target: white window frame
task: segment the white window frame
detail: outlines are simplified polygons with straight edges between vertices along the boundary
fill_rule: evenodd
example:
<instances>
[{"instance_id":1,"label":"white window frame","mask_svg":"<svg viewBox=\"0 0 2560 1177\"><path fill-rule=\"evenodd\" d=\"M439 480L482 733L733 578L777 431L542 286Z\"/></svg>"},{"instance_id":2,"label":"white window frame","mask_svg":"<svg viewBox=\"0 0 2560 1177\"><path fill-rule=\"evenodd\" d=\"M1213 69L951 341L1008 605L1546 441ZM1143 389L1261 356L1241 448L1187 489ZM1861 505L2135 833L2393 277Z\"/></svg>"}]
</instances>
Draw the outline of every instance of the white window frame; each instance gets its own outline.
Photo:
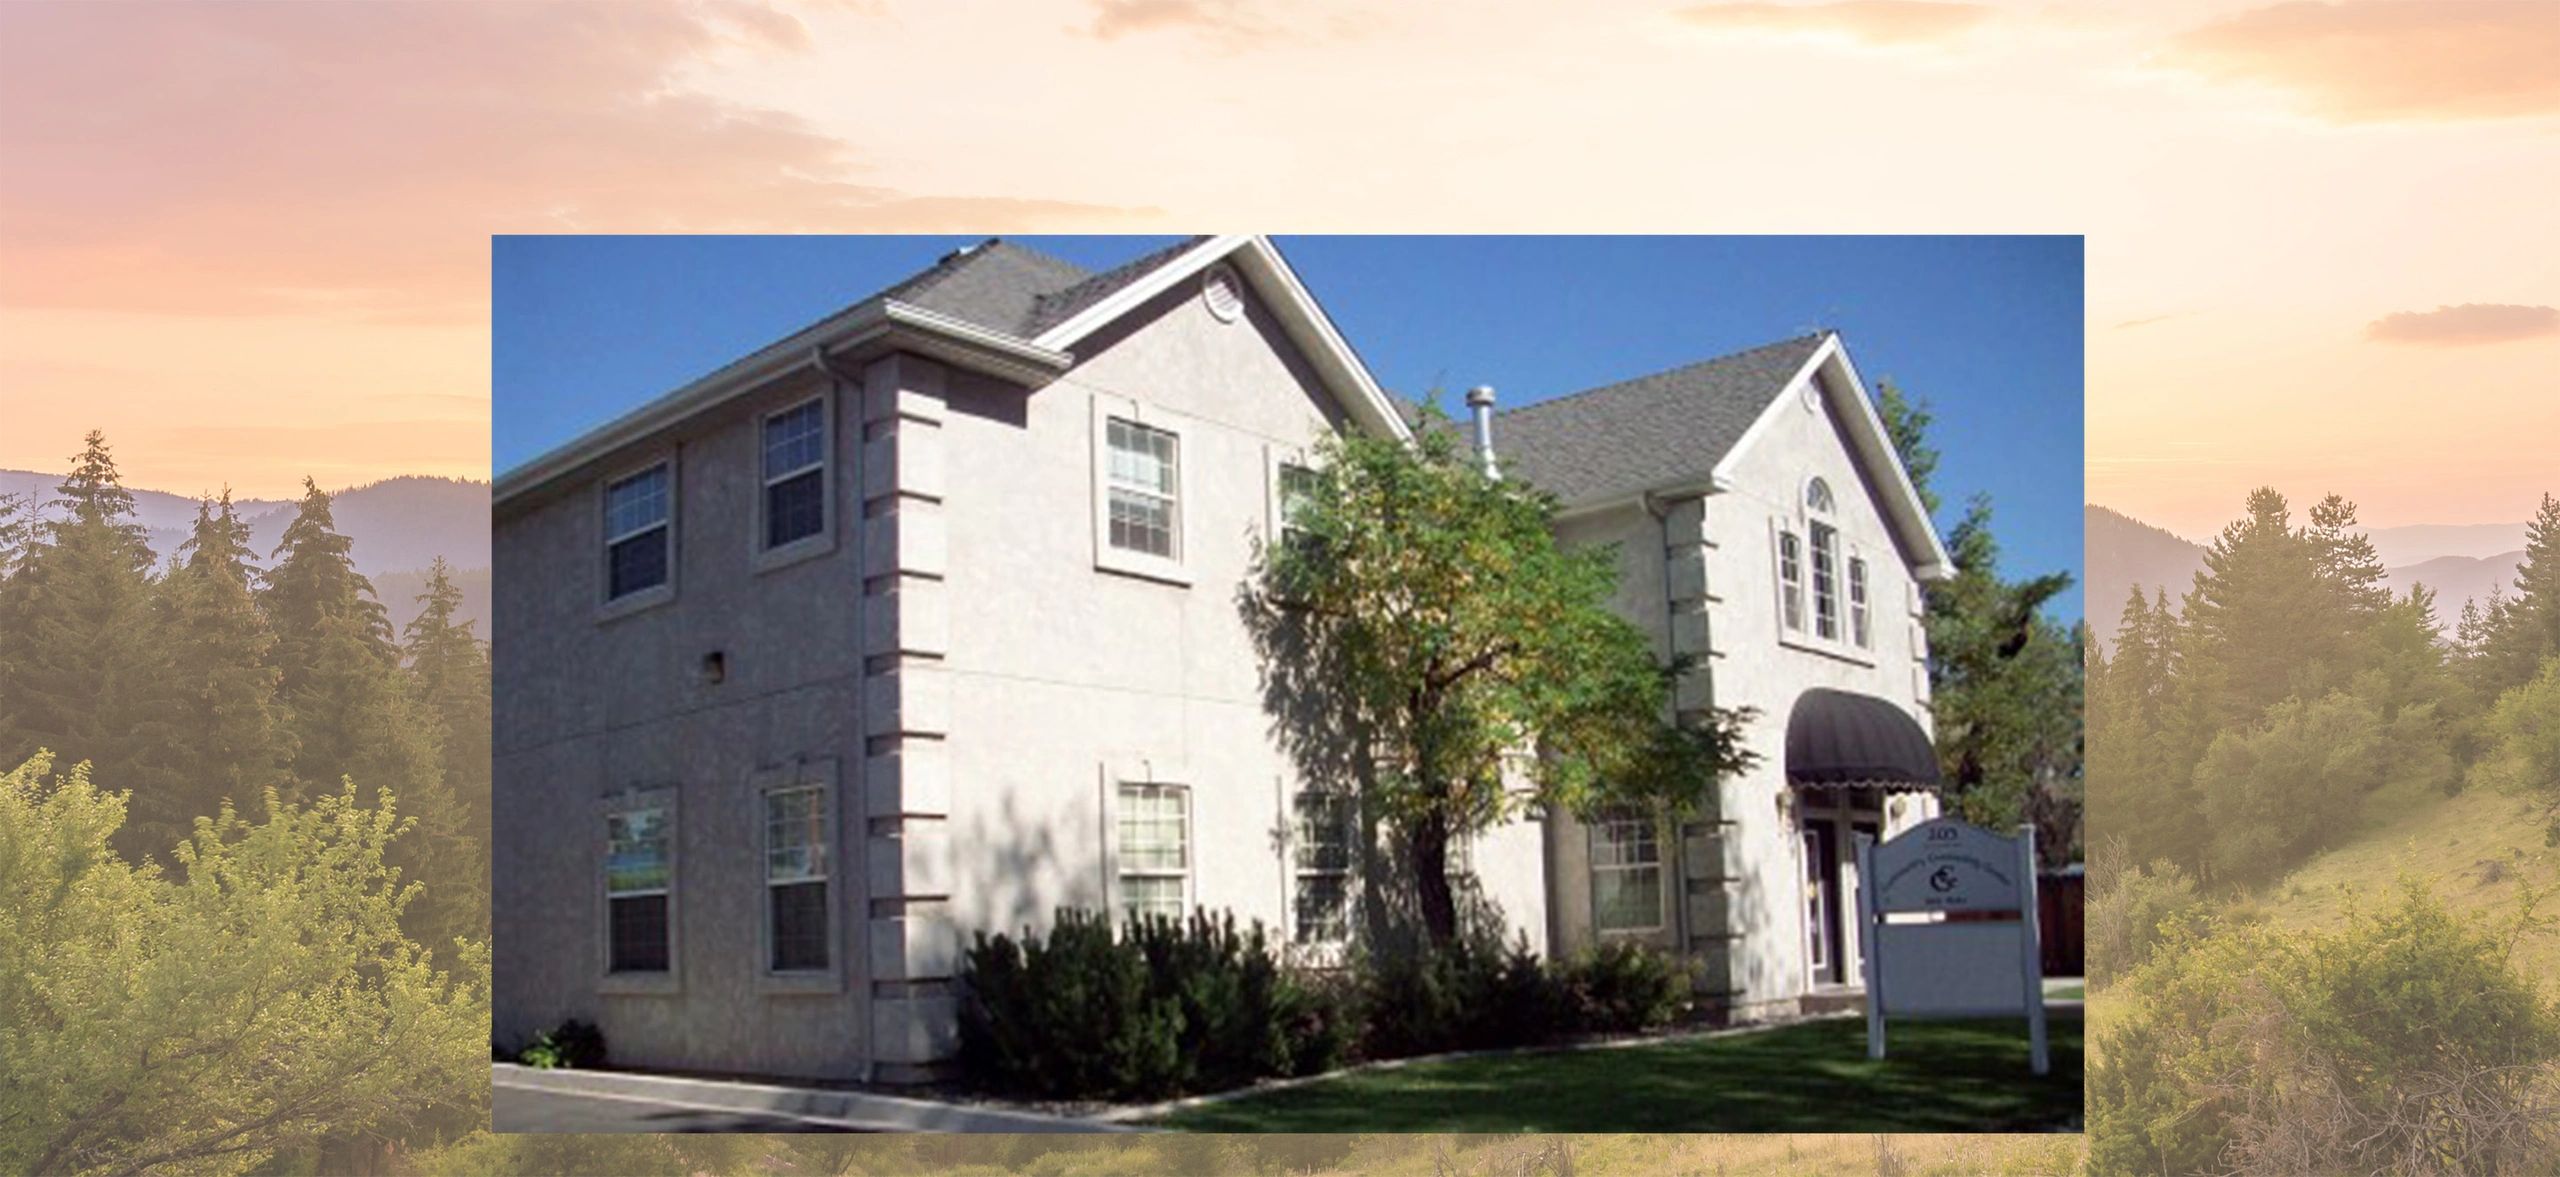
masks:
<instances>
[{"instance_id":1,"label":"white window frame","mask_svg":"<svg viewBox=\"0 0 2560 1177\"><path fill-rule=\"evenodd\" d=\"M1197 457L1192 444L1196 432L1185 417L1123 398L1098 393L1094 396L1091 426L1092 466L1092 520L1096 569L1186 587L1192 582L1185 562L1190 548L1187 537L1192 468ZM1110 501L1114 487L1111 471L1110 423L1114 420L1170 435L1173 442L1172 554L1163 555L1115 547L1110 540Z\"/></svg>"},{"instance_id":2,"label":"white window frame","mask_svg":"<svg viewBox=\"0 0 2560 1177\"><path fill-rule=\"evenodd\" d=\"M595 815L599 851L595 876L598 988L604 993L661 993L677 991L684 962L681 903L683 877L681 812L676 789L669 787L628 790L602 798ZM610 834L613 818L653 810L664 811L666 879L664 887L615 890L610 873L612 848ZM616 971L613 966L613 900L663 895L666 914L667 968L662 971Z\"/></svg>"},{"instance_id":3,"label":"white window frame","mask_svg":"<svg viewBox=\"0 0 2560 1177\"><path fill-rule=\"evenodd\" d=\"M836 420L833 390L823 390L757 415L753 439L759 475L749 539L752 569L760 574L833 551L837 527ZM819 471L820 525L817 531L773 547L768 545L771 491L776 485L814 470ZM820 454L814 462L777 473L765 469L767 428L773 419L804 409L814 403L818 406Z\"/></svg>"},{"instance_id":4,"label":"white window frame","mask_svg":"<svg viewBox=\"0 0 2560 1177\"><path fill-rule=\"evenodd\" d=\"M1127 881L1134 878L1178 880L1181 899L1176 920L1186 918L1195 905L1192 867L1196 860L1194 795L1189 785L1160 780L1122 778L1115 783L1112 794L1112 864L1110 909L1115 925L1124 925L1130 917ZM1179 826L1182 857L1180 867L1134 866L1122 827L1129 814L1132 795L1152 792L1174 796L1180 799L1181 810Z\"/></svg>"},{"instance_id":5,"label":"white window frame","mask_svg":"<svg viewBox=\"0 0 2560 1177\"><path fill-rule=\"evenodd\" d=\"M832 758L796 768L763 774L752 793L756 800L762 883L759 948L759 971L769 988L814 988L829 991L843 970L843 938L840 928L842 860ZM776 969L774 962L776 943L772 900L776 888L812 882L823 885L826 963L814 969ZM788 878L776 878L772 869L773 837L771 803L776 796L807 791L816 794L823 866L816 872Z\"/></svg>"},{"instance_id":6,"label":"white window frame","mask_svg":"<svg viewBox=\"0 0 2560 1177\"><path fill-rule=\"evenodd\" d=\"M1285 543L1292 532L1297 530L1289 521L1287 483L1292 471L1303 472L1311 477L1317 474L1317 467L1303 451L1275 448L1271 450L1267 463L1268 477L1268 525L1266 533L1274 543Z\"/></svg>"},{"instance_id":7,"label":"white window frame","mask_svg":"<svg viewBox=\"0 0 2560 1177\"><path fill-rule=\"evenodd\" d=\"M1662 832L1652 818L1639 814L1610 814L1597 817L1586 826L1586 869L1589 879L1591 922L1595 934L1637 936L1661 932L1666 925L1668 904L1665 889L1666 866L1662 848ZM1654 881L1654 923L1647 925L1614 926L1604 921L1597 881L1604 872L1631 875L1650 871ZM1605 840L1614 842L1615 836L1610 831L1617 827L1639 828L1653 848L1652 861L1601 864L1598 850Z\"/></svg>"},{"instance_id":8,"label":"white window frame","mask_svg":"<svg viewBox=\"0 0 2560 1177\"><path fill-rule=\"evenodd\" d=\"M1311 789L1298 792L1292 799L1290 855L1292 886L1290 897L1290 943L1295 949L1319 954L1347 946L1357 898L1353 890L1360 827L1357 795L1338 791ZM1330 938L1309 939L1302 935L1305 899L1308 882L1330 878L1339 881L1343 901L1338 934ZM1313 801L1339 808L1334 821L1341 838L1342 865L1337 868L1311 864L1308 854L1316 848L1306 808Z\"/></svg>"},{"instance_id":9,"label":"white window frame","mask_svg":"<svg viewBox=\"0 0 2560 1177\"><path fill-rule=\"evenodd\" d=\"M1808 523L1813 634L1819 641L1839 643L1843 636L1841 600L1841 544L1837 526L1815 521Z\"/></svg>"},{"instance_id":10,"label":"white window frame","mask_svg":"<svg viewBox=\"0 0 2560 1177\"><path fill-rule=\"evenodd\" d=\"M1819 859L1821 836L1811 823L1816 820L1829 821L1827 817L1808 817L1800 824L1799 837L1803 867L1798 873L1807 894L1803 908L1806 920L1805 950L1809 983L1814 983L1829 967L1829 913L1826 909Z\"/></svg>"},{"instance_id":11,"label":"white window frame","mask_svg":"<svg viewBox=\"0 0 2560 1177\"><path fill-rule=\"evenodd\" d=\"M1779 621L1782 634L1803 635L1806 631L1805 621L1806 617L1804 551L1803 538L1793 530L1781 525L1776 532L1775 552L1779 605Z\"/></svg>"},{"instance_id":12,"label":"white window frame","mask_svg":"<svg viewBox=\"0 0 2560 1177\"><path fill-rule=\"evenodd\" d=\"M1853 546L1849 551L1846 565L1851 643L1861 650L1872 650L1873 638L1869 602L1871 587L1868 565L1863 555Z\"/></svg>"},{"instance_id":13,"label":"white window frame","mask_svg":"<svg viewBox=\"0 0 2560 1177\"><path fill-rule=\"evenodd\" d=\"M601 541L597 548L599 620L608 620L669 602L675 597L678 578L678 532L681 498L678 453L662 451L599 480L596 495L596 513ZM666 576L659 584L638 589L617 596L613 594L612 567L613 548L619 543L642 536L653 530L663 530ZM610 512L613 489L663 467L666 473L666 513L662 521L619 533L611 531Z\"/></svg>"}]
</instances>

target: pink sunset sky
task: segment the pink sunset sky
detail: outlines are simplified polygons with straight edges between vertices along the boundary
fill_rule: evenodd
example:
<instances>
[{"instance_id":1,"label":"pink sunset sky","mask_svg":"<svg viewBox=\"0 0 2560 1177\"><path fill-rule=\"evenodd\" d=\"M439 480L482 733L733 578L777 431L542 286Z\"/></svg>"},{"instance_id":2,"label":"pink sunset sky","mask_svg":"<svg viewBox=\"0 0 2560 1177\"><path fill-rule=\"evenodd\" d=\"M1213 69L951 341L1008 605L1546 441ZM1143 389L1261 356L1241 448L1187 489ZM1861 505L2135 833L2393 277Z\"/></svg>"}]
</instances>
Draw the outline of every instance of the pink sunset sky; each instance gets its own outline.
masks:
<instances>
[{"instance_id":1,"label":"pink sunset sky","mask_svg":"<svg viewBox=\"0 0 2560 1177\"><path fill-rule=\"evenodd\" d=\"M488 476L488 236L500 232L1282 231L2053 232L2088 235L2088 498L2193 536L2211 531L2255 484L2357 498L2369 525L2518 521L2560 480L2560 257L2550 212L2560 153L2560 5L2496 2L2069 5L1912 2L1387 5L1233 0L1065 0L1007 5L856 3L791 6L710 0L695 4L0 5L0 468L59 470L90 426L106 429L134 486L280 496L308 472L335 486L401 473Z\"/></svg>"}]
</instances>

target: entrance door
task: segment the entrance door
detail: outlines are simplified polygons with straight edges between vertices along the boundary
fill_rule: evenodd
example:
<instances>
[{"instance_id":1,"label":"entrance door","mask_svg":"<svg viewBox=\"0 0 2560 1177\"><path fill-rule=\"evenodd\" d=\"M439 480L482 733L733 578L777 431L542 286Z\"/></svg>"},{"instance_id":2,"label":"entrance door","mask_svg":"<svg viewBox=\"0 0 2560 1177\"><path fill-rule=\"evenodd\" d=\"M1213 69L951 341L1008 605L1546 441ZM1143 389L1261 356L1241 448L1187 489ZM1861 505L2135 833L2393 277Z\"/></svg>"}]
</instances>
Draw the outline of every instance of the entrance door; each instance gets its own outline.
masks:
<instances>
[{"instance_id":1,"label":"entrance door","mask_svg":"<svg viewBox=\"0 0 2560 1177\"><path fill-rule=\"evenodd\" d=\"M1842 938L1841 900L1843 896L1840 857L1839 822L1829 818L1813 818L1806 821L1803 832L1806 869L1808 963L1814 985L1840 985L1846 976Z\"/></svg>"}]
</instances>

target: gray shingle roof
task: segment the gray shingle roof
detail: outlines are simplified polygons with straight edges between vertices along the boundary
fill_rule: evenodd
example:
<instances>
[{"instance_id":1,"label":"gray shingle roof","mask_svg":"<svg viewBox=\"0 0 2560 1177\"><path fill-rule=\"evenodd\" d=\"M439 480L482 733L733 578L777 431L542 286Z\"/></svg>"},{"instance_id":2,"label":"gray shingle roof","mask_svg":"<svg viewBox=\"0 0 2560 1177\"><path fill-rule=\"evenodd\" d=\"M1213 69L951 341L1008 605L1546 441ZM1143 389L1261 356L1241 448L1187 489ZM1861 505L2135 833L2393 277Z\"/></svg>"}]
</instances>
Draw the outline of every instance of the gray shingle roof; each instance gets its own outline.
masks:
<instances>
[{"instance_id":1,"label":"gray shingle roof","mask_svg":"<svg viewBox=\"0 0 2560 1177\"><path fill-rule=\"evenodd\" d=\"M1728 452L1827 337L1817 334L1771 344L1615 384L1554 398L1496 415L1493 434L1496 456L1505 476L1524 479L1572 504L1703 479Z\"/></svg>"},{"instance_id":2,"label":"gray shingle roof","mask_svg":"<svg viewBox=\"0 0 2560 1177\"><path fill-rule=\"evenodd\" d=\"M1029 340L1145 276L1203 239L1196 235L1102 273L996 238L948 255L927 269L900 281L877 295L944 314L987 329Z\"/></svg>"},{"instance_id":3,"label":"gray shingle roof","mask_svg":"<svg viewBox=\"0 0 2560 1177\"><path fill-rule=\"evenodd\" d=\"M1080 266L998 239L947 255L931 267L888 288L880 296L935 311L997 332L1026 337L1034 333L1027 329L1042 295L1072 287L1092 276Z\"/></svg>"}]
</instances>

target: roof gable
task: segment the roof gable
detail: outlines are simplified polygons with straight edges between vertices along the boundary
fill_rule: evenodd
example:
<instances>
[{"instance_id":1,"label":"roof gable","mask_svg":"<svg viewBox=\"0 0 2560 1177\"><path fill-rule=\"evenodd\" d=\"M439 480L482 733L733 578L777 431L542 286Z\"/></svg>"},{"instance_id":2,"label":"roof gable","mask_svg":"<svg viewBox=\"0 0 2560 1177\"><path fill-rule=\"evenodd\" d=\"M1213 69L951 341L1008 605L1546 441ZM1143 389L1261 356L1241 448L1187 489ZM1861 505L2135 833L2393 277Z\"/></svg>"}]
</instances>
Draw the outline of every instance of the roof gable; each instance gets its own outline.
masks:
<instances>
[{"instance_id":1,"label":"roof gable","mask_svg":"<svg viewBox=\"0 0 2560 1177\"><path fill-rule=\"evenodd\" d=\"M1556 494L1567 508L1602 503L1647 493L1731 489L1736 462L1776 421L1790 394L1821 374L1819 385L1845 427L1852 458L1874 473L1881 512L1912 555L1915 574L1929 580L1951 574L1953 565L1838 336L1828 332L1779 342L1512 410L1496 417L1495 447L1502 470Z\"/></svg>"}]
</instances>

